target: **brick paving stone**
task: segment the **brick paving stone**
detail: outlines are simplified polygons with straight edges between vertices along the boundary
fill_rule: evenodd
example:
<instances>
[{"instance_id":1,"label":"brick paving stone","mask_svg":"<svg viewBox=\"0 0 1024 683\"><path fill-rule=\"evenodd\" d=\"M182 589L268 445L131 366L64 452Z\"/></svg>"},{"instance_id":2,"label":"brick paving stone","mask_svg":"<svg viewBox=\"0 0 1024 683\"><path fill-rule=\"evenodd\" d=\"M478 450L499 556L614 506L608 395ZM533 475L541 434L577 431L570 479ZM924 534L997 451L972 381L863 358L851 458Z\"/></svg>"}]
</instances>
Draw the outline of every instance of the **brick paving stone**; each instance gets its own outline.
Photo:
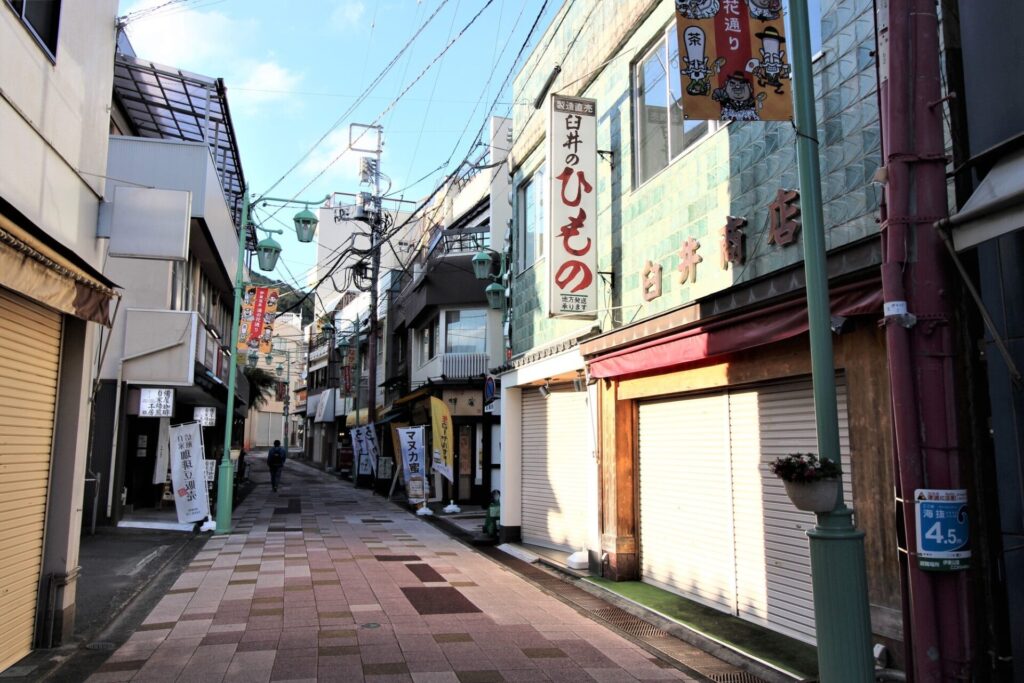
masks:
<instances>
[{"instance_id":1,"label":"brick paving stone","mask_svg":"<svg viewBox=\"0 0 1024 683\"><path fill-rule=\"evenodd\" d=\"M306 681L453 683L488 683L492 681L579 681L687 680L683 674L638 647L430 525L375 496L290 462L282 496L270 493L266 471L257 463L250 473L258 486L236 510L234 534L211 538L138 629L88 681L94 683L109 681L255 682Z\"/></svg>"}]
</instances>

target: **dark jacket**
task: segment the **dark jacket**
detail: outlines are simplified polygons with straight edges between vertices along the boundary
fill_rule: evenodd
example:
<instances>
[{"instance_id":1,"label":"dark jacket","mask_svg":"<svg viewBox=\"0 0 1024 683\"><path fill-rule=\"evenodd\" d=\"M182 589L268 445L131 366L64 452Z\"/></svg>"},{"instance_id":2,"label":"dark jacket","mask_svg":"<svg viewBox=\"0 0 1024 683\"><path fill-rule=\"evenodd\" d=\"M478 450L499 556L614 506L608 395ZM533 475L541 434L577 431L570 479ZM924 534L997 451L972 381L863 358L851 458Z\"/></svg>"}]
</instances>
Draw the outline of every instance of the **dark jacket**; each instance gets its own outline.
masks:
<instances>
[{"instance_id":1,"label":"dark jacket","mask_svg":"<svg viewBox=\"0 0 1024 683\"><path fill-rule=\"evenodd\" d=\"M275 446L270 449L267 459L268 466L272 468L279 467L283 467L284 464L287 458L287 454L284 448L279 446Z\"/></svg>"}]
</instances>

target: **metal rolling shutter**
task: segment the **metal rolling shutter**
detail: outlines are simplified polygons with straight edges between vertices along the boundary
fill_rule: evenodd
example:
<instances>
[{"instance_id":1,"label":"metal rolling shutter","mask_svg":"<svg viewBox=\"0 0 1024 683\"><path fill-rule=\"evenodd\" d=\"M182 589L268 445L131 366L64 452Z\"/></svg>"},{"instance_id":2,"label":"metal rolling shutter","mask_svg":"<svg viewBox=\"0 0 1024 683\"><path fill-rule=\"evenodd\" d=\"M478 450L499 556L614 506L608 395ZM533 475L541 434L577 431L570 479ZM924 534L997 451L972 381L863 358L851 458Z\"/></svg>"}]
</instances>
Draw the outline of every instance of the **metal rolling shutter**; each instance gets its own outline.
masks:
<instances>
[{"instance_id":1,"label":"metal rolling shutter","mask_svg":"<svg viewBox=\"0 0 1024 683\"><path fill-rule=\"evenodd\" d=\"M59 365L61 315L5 289L0 288L0 347L5 359L0 365L0 523L0 672L29 653L32 644L41 566L46 506Z\"/></svg>"},{"instance_id":2,"label":"metal rolling shutter","mask_svg":"<svg viewBox=\"0 0 1024 683\"><path fill-rule=\"evenodd\" d=\"M730 415L732 443L733 498L735 502L737 602L739 616L807 642L814 643L814 617L808 540L805 534L814 524L814 514L797 511L789 501L782 484L767 468L771 460L791 452L817 452L812 386L809 380L765 386L730 394ZM841 456L844 472L851 472L845 384L839 379L837 390ZM848 502L852 500L852 479L847 475L844 479L844 496Z\"/></svg>"},{"instance_id":3,"label":"metal rolling shutter","mask_svg":"<svg viewBox=\"0 0 1024 683\"><path fill-rule=\"evenodd\" d=\"M729 415L727 394L718 394L675 399L641 404L639 409L640 559L643 580L729 613L735 613L735 595L733 521L729 445Z\"/></svg>"},{"instance_id":4,"label":"metal rolling shutter","mask_svg":"<svg viewBox=\"0 0 1024 683\"><path fill-rule=\"evenodd\" d=\"M585 549L587 521L586 471L589 418L587 410L586 393L555 390L546 398L534 389L523 389L522 412L522 537L524 542L571 552Z\"/></svg>"}]
</instances>

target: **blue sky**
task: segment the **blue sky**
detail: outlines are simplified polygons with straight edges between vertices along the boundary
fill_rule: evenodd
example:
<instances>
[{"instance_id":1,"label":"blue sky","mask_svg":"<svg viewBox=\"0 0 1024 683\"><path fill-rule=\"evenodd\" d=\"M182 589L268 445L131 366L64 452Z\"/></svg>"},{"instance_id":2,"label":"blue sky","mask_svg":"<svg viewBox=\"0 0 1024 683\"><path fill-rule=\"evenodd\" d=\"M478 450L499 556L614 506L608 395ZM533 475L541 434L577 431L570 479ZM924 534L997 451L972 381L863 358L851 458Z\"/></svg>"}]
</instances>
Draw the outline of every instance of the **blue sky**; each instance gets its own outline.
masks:
<instances>
[{"instance_id":1,"label":"blue sky","mask_svg":"<svg viewBox=\"0 0 1024 683\"><path fill-rule=\"evenodd\" d=\"M309 151L435 10L441 10L368 98L270 193L274 196L320 198L332 191L357 191L358 153L346 152L350 123L372 123L489 0L189 0L165 6L128 23L127 32L139 57L224 80L239 141L244 170L252 192L262 194ZM444 175L442 170L430 174L451 156L453 165L465 157L484 116L544 0L491 0L491 4L449 51L381 119L385 143L382 170L409 200L427 195ZM287 234L278 238L285 247L277 276L304 285L315 262L315 249ZM165 4L166 0L121 1L120 15ZM561 3L551 0L530 45L534 44ZM507 87L493 113L506 116L511 109ZM279 213L288 223L296 208Z\"/></svg>"}]
</instances>

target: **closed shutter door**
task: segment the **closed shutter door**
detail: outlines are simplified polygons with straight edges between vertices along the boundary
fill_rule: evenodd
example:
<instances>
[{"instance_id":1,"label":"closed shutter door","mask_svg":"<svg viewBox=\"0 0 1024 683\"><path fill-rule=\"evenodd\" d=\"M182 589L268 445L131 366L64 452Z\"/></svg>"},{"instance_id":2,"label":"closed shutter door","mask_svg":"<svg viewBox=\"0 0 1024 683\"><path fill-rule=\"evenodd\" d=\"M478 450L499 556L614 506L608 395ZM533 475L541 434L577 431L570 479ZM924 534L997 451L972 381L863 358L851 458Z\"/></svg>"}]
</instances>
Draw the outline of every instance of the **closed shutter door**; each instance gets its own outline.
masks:
<instances>
[{"instance_id":1,"label":"closed shutter door","mask_svg":"<svg viewBox=\"0 0 1024 683\"><path fill-rule=\"evenodd\" d=\"M639 408L640 534L640 560L643 580L724 611L735 613L735 593L729 441L728 397L725 393L644 403Z\"/></svg>"},{"instance_id":2,"label":"closed shutter door","mask_svg":"<svg viewBox=\"0 0 1024 683\"><path fill-rule=\"evenodd\" d=\"M586 549L587 501L586 491L588 447L587 430L590 424L585 393L553 390L546 399L536 390L524 389L522 404L522 537L524 542L571 552Z\"/></svg>"},{"instance_id":3,"label":"closed shutter door","mask_svg":"<svg viewBox=\"0 0 1024 683\"><path fill-rule=\"evenodd\" d=\"M776 458L794 452L817 452L812 386L809 380L765 386L731 393L730 414L732 445L733 497L735 502L738 615L812 644L815 635L809 547L806 531L815 526L814 514L796 510L788 499L782 482L769 471L768 464ZM852 501L852 489L845 382L838 380L837 390L841 459L844 472L844 495L847 502Z\"/></svg>"},{"instance_id":4,"label":"closed shutter door","mask_svg":"<svg viewBox=\"0 0 1024 683\"><path fill-rule=\"evenodd\" d=\"M0 364L0 522L0 672L28 653L32 645L38 588L40 577L53 426L58 376L61 318L59 314L0 287L0 351L5 359Z\"/></svg>"}]
</instances>

